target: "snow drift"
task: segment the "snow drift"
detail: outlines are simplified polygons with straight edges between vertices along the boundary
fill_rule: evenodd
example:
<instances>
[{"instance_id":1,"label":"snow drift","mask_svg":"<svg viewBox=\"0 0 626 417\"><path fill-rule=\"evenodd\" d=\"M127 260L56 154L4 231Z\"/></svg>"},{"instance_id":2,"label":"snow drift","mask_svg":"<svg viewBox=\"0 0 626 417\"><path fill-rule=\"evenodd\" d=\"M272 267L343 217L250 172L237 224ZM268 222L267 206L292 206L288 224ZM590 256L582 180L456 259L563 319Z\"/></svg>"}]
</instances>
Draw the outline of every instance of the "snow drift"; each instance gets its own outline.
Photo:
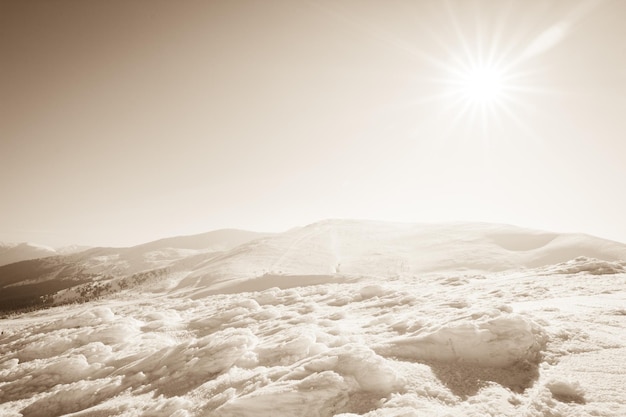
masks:
<instances>
[{"instance_id":1,"label":"snow drift","mask_svg":"<svg viewBox=\"0 0 626 417\"><path fill-rule=\"evenodd\" d=\"M392 356L416 360L459 361L485 367L504 367L511 366L521 363L538 363L541 350L545 343L545 336L540 326L521 316L510 315L485 316L477 320L464 320L450 324L440 325L436 328L420 332L416 335L393 339L377 351L385 352L387 356Z\"/></svg>"}]
</instances>

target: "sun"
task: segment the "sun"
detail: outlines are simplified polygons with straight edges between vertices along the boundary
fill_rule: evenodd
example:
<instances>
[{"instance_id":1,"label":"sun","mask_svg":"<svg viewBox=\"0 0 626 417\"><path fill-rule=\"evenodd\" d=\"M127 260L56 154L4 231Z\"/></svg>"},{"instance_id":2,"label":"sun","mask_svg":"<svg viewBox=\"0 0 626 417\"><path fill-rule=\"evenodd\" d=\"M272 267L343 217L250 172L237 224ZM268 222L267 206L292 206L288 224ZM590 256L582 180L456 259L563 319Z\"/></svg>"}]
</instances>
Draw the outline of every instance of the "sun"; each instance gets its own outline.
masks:
<instances>
[{"instance_id":1,"label":"sun","mask_svg":"<svg viewBox=\"0 0 626 417\"><path fill-rule=\"evenodd\" d=\"M446 86L440 97L446 114L452 114L448 129L462 125L471 128L481 128L481 134L489 136L495 133L495 127L501 125L508 119L513 121L516 125L523 124L522 118L518 115L520 104L523 104L520 94L526 88L519 82L523 76L515 67L514 62L497 56L495 52L490 58L468 52L465 56L459 56L450 63L443 66L446 76L442 83Z\"/></svg>"},{"instance_id":2,"label":"sun","mask_svg":"<svg viewBox=\"0 0 626 417\"><path fill-rule=\"evenodd\" d=\"M510 75L505 66L496 62L486 62L479 59L469 59L466 63L448 69L451 76L448 81L449 89L448 95L456 104L468 111L476 111L481 112L486 111L493 112L506 105L510 95Z\"/></svg>"},{"instance_id":3,"label":"sun","mask_svg":"<svg viewBox=\"0 0 626 417\"><path fill-rule=\"evenodd\" d=\"M377 38L413 58L420 66L406 92L407 100L397 104L399 108L419 107L419 111L434 116L430 118L416 117L411 132L436 132L437 137L470 143L480 143L484 149L520 137L536 142L542 139L530 123L537 115L536 100L543 95L552 95L560 93L547 85L543 73L546 67L534 58L558 44L568 30L563 23L559 23L538 34L508 32L514 8L510 2L502 2L502 9L494 8L494 13L477 14L475 19L466 19L468 2L444 2L446 15L441 27L423 28L430 42L422 49L400 37L396 38L384 31L376 31ZM417 114L411 109L409 118Z\"/></svg>"},{"instance_id":4,"label":"sun","mask_svg":"<svg viewBox=\"0 0 626 417\"><path fill-rule=\"evenodd\" d=\"M459 79L460 93L470 104L485 105L490 105L497 104L503 100L505 87L505 78L502 70L494 66L484 65L476 65L463 73Z\"/></svg>"}]
</instances>

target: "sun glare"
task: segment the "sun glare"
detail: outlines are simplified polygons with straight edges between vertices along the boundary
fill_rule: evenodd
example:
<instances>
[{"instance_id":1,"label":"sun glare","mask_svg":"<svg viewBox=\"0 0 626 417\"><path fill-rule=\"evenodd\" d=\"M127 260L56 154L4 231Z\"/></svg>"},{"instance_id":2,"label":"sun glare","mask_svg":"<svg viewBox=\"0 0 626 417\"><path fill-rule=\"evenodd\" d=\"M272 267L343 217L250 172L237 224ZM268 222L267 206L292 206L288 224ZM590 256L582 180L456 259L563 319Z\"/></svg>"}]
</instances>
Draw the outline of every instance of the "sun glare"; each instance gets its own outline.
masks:
<instances>
[{"instance_id":1,"label":"sun glare","mask_svg":"<svg viewBox=\"0 0 626 417\"><path fill-rule=\"evenodd\" d=\"M451 60L441 65L444 75L441 79L444 87L439 97L444 113L452 116L446 127L447 132L463 127L473 129L480 129L480 137L484 139L496 137L499 128L506 123L513 123L519 131L533 134L523 120L523 111L527 107L524 94L532 91L528 83L528 72L522 71L514 57L508 57L493 46L489 52L475 51L466 46L459 53L450 49ZM468 45L464 40L463 45Z\"/></svg>"},{"instance_id":2,"label":"sun glare","mask_svg":"<svg viewBox=\"0 0 626 417\"><path fill-rule=\"evenodd\" d=\"M465 99L475 104L479 104L483 105L490 104L495 104L502 98L504 87L504 78L502 73L498 68L487 66L476 66L463 75L460 81L462 93Z\"/></svg>"},{"instance_id":3,"label":"sun glare","mask_svg":"<svg viewBox=\"0 0 626 417\"><path fill-rule=\"evenodd\" d=\"M543 70L536 61L530 59L551 49L565 37L575 21L593 7L590 3L575 10L568 20L556 23L536 36L530 32L510 32L509 27L515 11L510 2L505 2L492 13L469 20L464 17L469 3L461 2L444 2L446 15L441 28L424 26L425 35L431 42L422 49L394 34L357 20L353 21L377 39L415 59L423 72L414 77L420 89L407 91L407 101L398 105L403 107L430 106L434 114L433 123L424 125L424 130L441 122L436 128L442 138L472 138L481 141L488 146L493 141L514 136L504 132L508 129L534 140L541 140L528 122L527 116L534 111L533 101L541 94L554 94L554 90L546 87L540 75ZM414 131L420 131L422 127L415 127Z\"/></svg>"},{"instance_id":4,"label":"sun glare","mask_svg":"<svg viewBox=\"0 0 626 417\"><path fill-rule=\"evenodd\" d=\"M519 101L514 95L519 89L515 83L516 75L506 63L496 60L482 60L483 57L470 55L463 62L458 58L455 65L449 65L445 68L449 78L445 82L448 90L441 96L447 103L447 110L452 112L453 116L449 129L460 123L467 122L471 126L477 126L482 129L482 134L488 134L492 127L498 124L508 117L518 123L518 119L512 106Z\"/></svg>"}]
</instances>

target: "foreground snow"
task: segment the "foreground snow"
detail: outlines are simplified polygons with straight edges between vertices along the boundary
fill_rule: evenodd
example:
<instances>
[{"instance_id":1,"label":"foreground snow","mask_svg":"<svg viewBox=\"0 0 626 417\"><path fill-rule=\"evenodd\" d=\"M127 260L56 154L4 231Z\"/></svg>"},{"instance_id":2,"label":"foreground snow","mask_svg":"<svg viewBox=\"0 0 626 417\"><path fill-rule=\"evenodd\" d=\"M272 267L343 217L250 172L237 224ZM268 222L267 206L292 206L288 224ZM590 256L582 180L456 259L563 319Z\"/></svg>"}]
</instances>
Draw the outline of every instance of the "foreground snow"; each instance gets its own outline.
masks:
<instances>
[{"instance_id":1,"label":"foreground snow","mask_svg":"<svg viewBox=\"0 0 626 417\"><path fill-rule=\"evenodd\" d=\"M160 295L124 291L113 298L15 316L0 321L0 416L174 416L308 416L568 416L626 416L626 367L626 276L623 263L580 258L568 262L521 272L503 272L486 274L430 273L382 278L335 274L306 276L268 275L228 289L229 294L209 294L181 287L180 292Z\"/></svg>"}]
</instances>

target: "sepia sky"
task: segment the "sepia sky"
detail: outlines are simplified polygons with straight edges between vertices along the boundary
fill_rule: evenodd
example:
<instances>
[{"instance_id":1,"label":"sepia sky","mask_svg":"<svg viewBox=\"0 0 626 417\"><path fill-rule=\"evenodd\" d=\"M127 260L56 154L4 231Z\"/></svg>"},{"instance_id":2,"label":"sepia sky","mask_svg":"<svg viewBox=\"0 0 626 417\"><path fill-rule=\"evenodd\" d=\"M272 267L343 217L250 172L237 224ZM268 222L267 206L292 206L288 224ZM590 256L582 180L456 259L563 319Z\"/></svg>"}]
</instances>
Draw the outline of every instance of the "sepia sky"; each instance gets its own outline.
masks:
<instances>
[{"instance_id":1,"label":"sepia sky","mask_svg":"<svg viewBox=\"0 0 626 417\"><path fill-rule=\"evenodd\" d=\"M45 244L131 245L163 237L229 227L275 232L327 218L364 218L405 222L463 221L501 222L557 231L583 232L626 242L626 1L616 0L366 1L360 0L258 1L54 1L0 0L0 241L30 241Z\"/></svg>"}]
</instances>

